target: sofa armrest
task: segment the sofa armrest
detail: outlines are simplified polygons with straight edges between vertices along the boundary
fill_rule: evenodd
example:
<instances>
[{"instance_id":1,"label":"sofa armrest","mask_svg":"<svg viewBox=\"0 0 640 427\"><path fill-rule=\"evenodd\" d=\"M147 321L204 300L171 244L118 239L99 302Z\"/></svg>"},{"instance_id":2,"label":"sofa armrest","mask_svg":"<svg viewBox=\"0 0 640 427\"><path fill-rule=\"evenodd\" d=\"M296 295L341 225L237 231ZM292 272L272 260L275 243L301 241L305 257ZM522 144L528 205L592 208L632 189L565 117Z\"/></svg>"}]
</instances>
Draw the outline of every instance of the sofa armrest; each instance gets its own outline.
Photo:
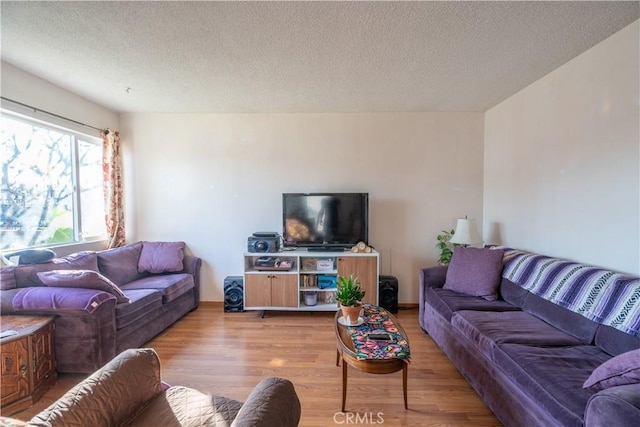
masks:
<instances>
[{"instance_id":1,"label":"sofa armrest","mask_svg":"<svg viewBox=\"0 0 640 427\"><path fill-rule=\"evenodd\" d=\"M184 268L182 272L187 273L193 275L194 279L194 287L195 301L194 310L198 306L200 299L200 272L202 263L202 259L198 257L191 255L186 255L185 253L183 261Z\"/></svg>"},{"instance_id":2,"label":"sofa armrest","mask_svg":"<svg viewBox=\"0 0 640 427\"><path fill-rule=\"evenodd\" d=\"M92 313L104 304L109 304L110 301L116 302L115 296L101 290L77 288L39 287L22 288L11 294L12 298L11 304L13 309L12 312L19 313L36 311L41 312L53 311L57 313L63 311L84 311L88 313Z\"/></svg>"},{"instance_id":3,"label":"sofa armrest","mask_svg":"<svg viewBox=\"0 0 640 427\"><path fill-rule=\"evenodd\" d=\"M116 346L115 338L116 334L115 315L116 300L114 296L106 292L98 290L77 288L31 287L0 291L2 314L35 315L48 315L55 316L55 350L58 373L89 373L93 372L115 356Z\"/></svg>"},{"instance_id":4,"label":"sofa armrest","mask_svg":"<svg viewBox=\"0 0 640 427\"><path fill-rule=\"evenodd\" d=\"M444 286L448 267L446 266L435 266L424 268L419 270L419 319L424 319L425 301L425 293L427 288L440 288Z\"/></svg>"},{"instance_id":5,"label":"sofa armrest","mask_svg":"<svg viewBox=\"0 0 640 427\"><path fill-rule=\"evenodd\" d=\"M428 287L440 288L444 286L445 283L448 266L434 266L421 269L419 273L419 280L421 288Z\"/></svg>"},{"instance_id":6,"label":"sofa armrest","mask_svg":"<svg viewBox=\"0 0 640 427\"><path fill-rule=\"evenodd\" d=\"M621 386L612 387L601 391L592 396L587 403L584 422L584 427L633 426L637 426L640 419L640 384L630 384Z\"/></svg>"},{"instance_id":7,"label":"sofa armrest","mask_svg":"<svg viewBox=\"0 0 640 427\"><path fill-rule=\"evenodd\" d=\"M74 425L98 426L109 426L120 425L131 419L144 408L146 403L162 393L160 362L156 352L152 349L132 349L122 352L103 367L75 386L50 406L28 422L30 426Z\"/></svg>"},{"instance_id":8,"label":"sofa armrest","mask_svg":"<svg viewBox=\"0 0 640 427\"><path fill-rule=\"evenodd\" d=\"M298 426L301 414L301 407L299 399L292 383L286 379L274 377L269 377L257 384L240 410L232 424L232 427L254 427L265 426L294 427Z\"/></svg>"}]
</instances>

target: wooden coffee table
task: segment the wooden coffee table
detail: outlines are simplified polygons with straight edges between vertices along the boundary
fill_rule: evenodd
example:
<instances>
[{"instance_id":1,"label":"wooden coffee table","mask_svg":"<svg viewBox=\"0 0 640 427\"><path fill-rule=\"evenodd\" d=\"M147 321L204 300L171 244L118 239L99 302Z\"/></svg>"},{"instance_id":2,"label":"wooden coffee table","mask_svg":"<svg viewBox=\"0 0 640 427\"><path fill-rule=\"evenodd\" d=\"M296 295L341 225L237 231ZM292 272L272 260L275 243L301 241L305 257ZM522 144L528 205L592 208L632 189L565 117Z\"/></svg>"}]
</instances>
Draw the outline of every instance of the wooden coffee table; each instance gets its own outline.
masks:
<instances>
[{"instance_id":1,"label":"wooden coffee table","mask_svg":"<svg viewBox=\"0 0 640 427\"><path fill-rule=\"evenodd\" d=\"M337 351L336 366L340 365L340 357L343 361L342 366L342 412L345 412L345 408L347 384L347 364L363 372L374 374L385 374L394 373L402 370L404 403L405 409L408 409L407 398L407 379L408 361L396 358L374 359L360 359L356 356L354 344L347 326L340 324L337 320L342 316L339 309L335 316L335 329L337 340ZM398 331L408 343L408 338L403 328L393 315L388 313L389 318L395 325Z\"/></svg>"}]
</instances>

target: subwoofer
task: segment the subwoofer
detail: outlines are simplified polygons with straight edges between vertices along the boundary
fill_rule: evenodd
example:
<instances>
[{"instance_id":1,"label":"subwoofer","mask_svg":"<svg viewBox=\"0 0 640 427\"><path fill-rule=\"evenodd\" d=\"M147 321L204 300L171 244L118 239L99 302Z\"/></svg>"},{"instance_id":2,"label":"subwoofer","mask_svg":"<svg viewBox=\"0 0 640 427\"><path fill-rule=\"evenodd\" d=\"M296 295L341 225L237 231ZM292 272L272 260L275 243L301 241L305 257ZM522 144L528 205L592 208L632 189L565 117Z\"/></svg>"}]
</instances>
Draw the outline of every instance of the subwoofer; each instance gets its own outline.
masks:
<instances>
[{"instance_id":1,"label":"subwoofer","mask_svg":"<svg viewBox=\"0 0 640 427\"><path fill-rule=\"evenodd\" d=\"M387 310L392 313L398 313L398 279L394 276L379 276L379 286L378 290L379 300L379 305Z\"/></svg>"},{"instance_id":2,"label":"subwoofer","mask_svg":"<svg viewBox=\"0 0 640 427\"><path fill-rule=\"evenodd\" d=\"M240 312L244 311L243 296L243 276L227 276L224 280L224 312Z\"/></svg>"}]
</instances>

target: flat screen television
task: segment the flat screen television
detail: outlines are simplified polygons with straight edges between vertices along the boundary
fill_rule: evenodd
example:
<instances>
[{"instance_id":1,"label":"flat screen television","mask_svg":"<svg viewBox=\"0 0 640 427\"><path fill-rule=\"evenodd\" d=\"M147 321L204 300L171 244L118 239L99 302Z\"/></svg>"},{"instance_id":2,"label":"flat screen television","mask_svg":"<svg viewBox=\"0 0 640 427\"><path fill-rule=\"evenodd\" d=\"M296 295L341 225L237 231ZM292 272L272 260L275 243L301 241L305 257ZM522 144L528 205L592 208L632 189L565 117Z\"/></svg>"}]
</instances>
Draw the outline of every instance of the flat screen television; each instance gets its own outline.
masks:
<instances>
[{"instance_id":1,"label":"flat screen television","mask_svg":"<svg viewBox=\"0 0 640 427\"><path fill-rule=\"evenodd\" d=\"M323 249L334 249L350 248L361 240L368 244L368 193L283 193L283 241L285 247L297 247L322 250Z\"/></svg>"}]
</instances>

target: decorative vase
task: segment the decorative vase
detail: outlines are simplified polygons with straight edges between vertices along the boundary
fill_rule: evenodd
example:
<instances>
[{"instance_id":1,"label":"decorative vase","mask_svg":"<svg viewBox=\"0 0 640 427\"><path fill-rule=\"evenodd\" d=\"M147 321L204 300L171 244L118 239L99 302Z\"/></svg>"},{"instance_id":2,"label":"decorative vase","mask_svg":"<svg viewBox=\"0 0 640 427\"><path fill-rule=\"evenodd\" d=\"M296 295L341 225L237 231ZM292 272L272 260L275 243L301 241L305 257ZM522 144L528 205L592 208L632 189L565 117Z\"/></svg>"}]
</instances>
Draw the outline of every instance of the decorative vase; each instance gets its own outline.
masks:
<instances>
[{"instance_id":1,"label":"decorative vase","mask_svg":"<svg viewBox=\"0 0 640 427\"><path fill-rule=\"evenodd\" d=\"M357 324L362 306L361 305L355 306L349 306L349 307L341 305L341 309L343 317L348 324Z\"/></svg>"}]
</instances>

